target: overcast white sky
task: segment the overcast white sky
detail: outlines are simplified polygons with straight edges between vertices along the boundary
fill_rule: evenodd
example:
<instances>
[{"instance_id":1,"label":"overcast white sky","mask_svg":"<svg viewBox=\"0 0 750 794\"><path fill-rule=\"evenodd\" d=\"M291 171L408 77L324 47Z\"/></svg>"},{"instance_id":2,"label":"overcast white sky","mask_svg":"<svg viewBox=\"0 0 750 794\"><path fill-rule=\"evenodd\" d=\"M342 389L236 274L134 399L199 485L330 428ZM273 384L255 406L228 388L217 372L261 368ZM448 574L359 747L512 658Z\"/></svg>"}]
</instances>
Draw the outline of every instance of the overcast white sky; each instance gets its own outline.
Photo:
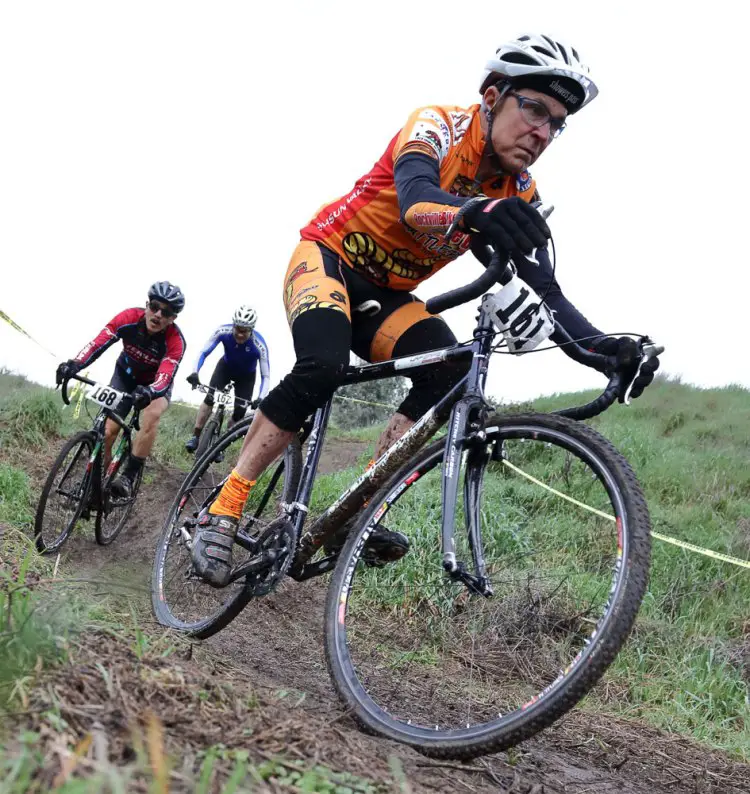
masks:
<instances>
[{"instance_id":1,"label":"overcast white sky","mask_svg":"<svg viewBox=\"0 0 750 794\"><path fill-rule=\"evenodd\" d=\"M0 4L0 308L61 359L71 357L121 308L143 304L149 283L165 278L181 285L188 303L180 319L191 363L208 334L242 302L258 307L259 329L269 343L274 384L290 369L295 358L281 300L282 279L301 228L322 203L346 192L375 162L414 108L431 103L474 104L482 67L502 40L528 30L557 34L577 47L602 92L531 169L545 201L557 206L550 222L557 246L559 279L567 296L604 331L647 333L667 347L663 369L700 385L750 384L750 358L745 351L750 274L744 243L747 185L749 180L746 36L743 3L702 3L698 14L679 2L480 2L274 3L165 1L25 2ZM554 351L524 358L497 357L490 375L489 393L509 400L603 384L601 377ZM0 363L51 385L57 361L0 321ZM422 299L457 286L482 270L468 254L417 289ZM461 340L471 335L474 306L448 311L445 316ZM109 378L116 354L110 350L92 371L96 378ZM187 361L178 373L177 397L189 397Z\"/></svg>"}]
</instances>

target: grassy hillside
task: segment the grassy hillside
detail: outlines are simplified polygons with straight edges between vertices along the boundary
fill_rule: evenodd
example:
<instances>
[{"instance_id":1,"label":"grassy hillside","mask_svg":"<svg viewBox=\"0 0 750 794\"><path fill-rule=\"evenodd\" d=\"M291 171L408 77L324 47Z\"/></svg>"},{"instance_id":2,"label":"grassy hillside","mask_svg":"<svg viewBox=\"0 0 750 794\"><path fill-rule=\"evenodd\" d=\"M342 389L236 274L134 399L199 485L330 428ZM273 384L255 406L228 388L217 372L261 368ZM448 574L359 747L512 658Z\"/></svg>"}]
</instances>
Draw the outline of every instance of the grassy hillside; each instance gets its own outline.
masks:
<instances>
[{"instance_id":1,"label":"grassy hillside","mask_svg":"<svg viewBox=\"0 0 750 794\"><path fill-rule=\"evenodd\" d=\"M589 696L583 708L634 718L690 737L750 761L750 570L655 541L650 585L633 636L595 693ZM629 408L617 406L592 423L628 457L645 488L655 531L749 561L750 555L750 392L739 387L705 390L661 380ZM38 673L66 658L75 627L90 619L101 629L102 613L76 601L63 611L51 608L34 584L51 576L50 565L29 551L22 534L30 528L40 478L64 436L91 423L84 409L77 419L72 408L63 409L59 394L7 374L0 374L0 528L4 528L0 558L0 671L0 709L24 709ZM181 448L192 427L194 408L177 404L165 415L153 457L165 464L187 469L191 461ZM148 639L120 609L119 635L134 653L159 658L165 649ZM12 755L0 756L0 769L8 770L19 756L34 770L33 741L16 736ZM532 404L535 409L550 410L588 401L594 392L541 399ZM316 488L316 499L339 491L351 474L331 475ZM377 428L358 429L357 438L371 444L377 436ZM368 790L366 781L350 782L351 790ZM149 765L141 758L144 776Z\"/></svg>"}]
</instances>

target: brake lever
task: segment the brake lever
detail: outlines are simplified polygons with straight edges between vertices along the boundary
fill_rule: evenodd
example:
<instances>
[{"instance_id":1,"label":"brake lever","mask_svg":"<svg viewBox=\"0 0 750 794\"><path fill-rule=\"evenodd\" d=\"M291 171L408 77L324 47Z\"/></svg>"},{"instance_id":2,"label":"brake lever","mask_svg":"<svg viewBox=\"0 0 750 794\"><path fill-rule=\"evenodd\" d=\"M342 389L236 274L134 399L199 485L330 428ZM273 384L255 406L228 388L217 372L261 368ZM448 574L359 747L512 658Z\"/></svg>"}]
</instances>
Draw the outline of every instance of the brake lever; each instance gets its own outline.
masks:
<instances>
[{"instance_id":1,"label":"brake lever","mask_svg":"<svg viewBox=\"0 0 750 794\"><path fill-rule=\"evenodd\" d=\"M630 396L635 381L639 376L642 368L644 364L663 353L665 349L664 346L657 345L653 342L648 337L644 337L641 346L641 357L638 366L625 391L623 399L623 404L630 405Z\"/></svg>"},{"instance_id":2,"label":"brake lever","mask_svg":"<svg viewBox=\"0 0 750 794\"><path fill-rule=\"evenodd\" d=\"M545 205L541 201L531 202L531 204L539 213L544 220L548 218L554 210L555 208L553 204ZM539 267L539 262L537 256L538 247L534 247L529 255L523 255L527 261L536 267Z\"/></svg>"}]
</instances>

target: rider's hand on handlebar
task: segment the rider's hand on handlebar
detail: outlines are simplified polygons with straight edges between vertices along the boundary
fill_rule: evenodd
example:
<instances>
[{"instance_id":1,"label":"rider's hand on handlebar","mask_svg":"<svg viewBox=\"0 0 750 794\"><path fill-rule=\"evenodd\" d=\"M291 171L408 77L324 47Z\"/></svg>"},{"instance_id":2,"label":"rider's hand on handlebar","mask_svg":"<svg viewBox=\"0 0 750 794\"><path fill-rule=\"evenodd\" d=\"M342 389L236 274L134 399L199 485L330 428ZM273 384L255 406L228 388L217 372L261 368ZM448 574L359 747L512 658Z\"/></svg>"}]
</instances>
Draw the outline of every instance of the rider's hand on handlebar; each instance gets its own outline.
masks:
<instances>
[{"instance_id":1,"label":"rider's hand on handlebar","mask_svg":"<svg viewBox=\"0 0 750 794\"><path fill-rule=\"evenodd\" d=\"M200 383L199 372L194 372L188 375L186 379L189 384L195 389Z\"/></svg>"},{"instance_id":2,"label":"rider's hand on handlebar","mask_svg":"<svg viewBox=\"0 0 750 794\"><path fill-rule=\"evenodd\" d=\"M518 197L512 197L503 199L475 198L466 203L459 213L464 231L475 231L480 233L491 243L509 254L519 251L524 254L529 254L536 248L545 246L552 235L544 219L536 209Z\"/></svg>"},{"instance_id":3,"label":"rider's hand on handlebar","mask_svg":"<svg viewBox=\"0 0 750 794\"><path fill-rule=\"evenodd\" d=\"M148 406L153 400L153 394L150 388L139 384L132 393L134 409L138 410L142 410Z\"/></svg>"},{"instance_id":4,"label":"rider's hand on handlebar","mask_svg":"<svg viewBox=\"0 0 750 794\"><path fill-rule=\"evenodd\" d=\"M607 371L608 376L618 371L626 375L626 382L618 400L623 403L627 385L637 370L641 360L641 356L638 343L630 337L607 337L596 342L596 351L607 355L610 361ZM634 381L629 395L631 399L639 397L648 385L650 385L660 364L658 357L654 356L643 362Z\"/></svg>"},{"instance_id":5,"label":"rider's hand on handlebar","mask_svg":"<svg viewBox=\"0 0 750 794\"><path fill-rule=\"evenodd\" d=\"M65 380L77 374L82 368L84 366L74 359L71 359L59 365L56 371L56 384L59 385Z\"/></svg>"}]
</instances>

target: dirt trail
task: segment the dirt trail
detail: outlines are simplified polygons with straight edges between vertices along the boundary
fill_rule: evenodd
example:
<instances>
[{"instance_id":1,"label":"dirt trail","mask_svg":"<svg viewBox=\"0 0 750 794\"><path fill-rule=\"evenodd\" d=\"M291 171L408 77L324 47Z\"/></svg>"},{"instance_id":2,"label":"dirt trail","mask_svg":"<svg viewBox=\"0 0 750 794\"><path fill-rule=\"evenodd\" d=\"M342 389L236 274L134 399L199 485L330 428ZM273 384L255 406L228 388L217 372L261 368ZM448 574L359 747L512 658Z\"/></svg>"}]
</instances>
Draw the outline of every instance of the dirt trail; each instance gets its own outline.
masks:
<instances>
[{"instance_id":1,"label":"dirt trail","mask_svg":"<svg viewBox=\"0 0 750 794\"><path fill-rule=\"evenodd\" d=\"M318 579L299 584L288 580L274 593L251 604L227 629L205 642L194 646L193 661L208 669L231 670L232 677L249 681L259 691L292 693L297 729L295 748L333 767L382 780L392 778L389 756L399 758L413 792L451 791L506 792L513 794L551 794L685 792L693 794L730 794L750 791L750 768L688 741L634 722L576 711L545 732L514 750L464 764L441 764L402 746L361 733L342 709L330 683L322 647L325 582ZM134 516L124 533L109 548L98 547L89 533L71 538L65 549L61 570L69 575L82 574L101 580L124 580L143 595L144 608L150 603L148 590L155 539L183 474L155 464L150 467L151 482L142 490ZM324 454L323 470L334 470L355 463L365 445L332 442ZM280 709L278 719L289 721L289 710Z\"/></svg>"}]
</instances>

